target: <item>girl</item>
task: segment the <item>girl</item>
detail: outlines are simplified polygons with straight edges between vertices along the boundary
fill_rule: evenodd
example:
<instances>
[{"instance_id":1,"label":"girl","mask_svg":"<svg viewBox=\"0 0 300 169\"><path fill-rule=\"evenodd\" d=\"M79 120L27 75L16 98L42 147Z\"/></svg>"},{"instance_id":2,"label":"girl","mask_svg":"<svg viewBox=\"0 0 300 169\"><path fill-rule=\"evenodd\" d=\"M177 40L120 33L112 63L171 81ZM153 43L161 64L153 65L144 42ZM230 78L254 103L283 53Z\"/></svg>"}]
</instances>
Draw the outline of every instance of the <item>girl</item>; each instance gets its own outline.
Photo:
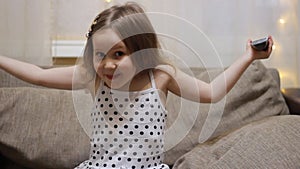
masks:
<instances>
[{"instance_id":1,"label":"girl","mask_svg":"<svg viewBox=\"0 0 300 169\"><path fill-rule=\"evenodd\" d=\"M245 70L254 60L267 58L271 55L273 41L270 36L268 50L259 52L252 49L250 40L248 40L246 53L209 84L194 78L186 74L167 63L162 57L160 46L153 28L142 8L137 3L127 3L120 6L114 6L100 13L95 19L87 35L87 42L82 65L49 69L42 69L33 65L4 57L0 57L0 68L26 81L43 86L62 89L89 88L94 98L94 106L91 114L93 131L91 141L91 147L90 158L78 166L77 169L86 168L117 168L121 169L148 168L170 168L163 162L163 138L166 113L164 105L168 91L187 99L198 102L217 102L226 95L238 80ZM85 77L90 83L84 82L81 77ZM225 77L226 85L222 85L223 77Z\"/></svg>"}]
</instances>

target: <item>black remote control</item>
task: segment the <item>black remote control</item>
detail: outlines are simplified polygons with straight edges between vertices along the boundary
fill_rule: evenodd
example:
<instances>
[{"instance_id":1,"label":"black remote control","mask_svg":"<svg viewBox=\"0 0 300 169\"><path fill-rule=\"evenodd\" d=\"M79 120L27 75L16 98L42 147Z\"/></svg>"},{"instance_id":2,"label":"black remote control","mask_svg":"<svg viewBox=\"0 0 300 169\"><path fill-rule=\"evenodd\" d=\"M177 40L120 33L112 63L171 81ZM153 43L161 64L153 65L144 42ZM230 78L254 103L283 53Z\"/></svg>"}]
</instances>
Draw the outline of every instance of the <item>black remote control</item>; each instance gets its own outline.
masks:
<instances>
[{"instance_id":1,"label":"black remote control","mask_svg":"<svg viewBox=\"0 0 300 169\"><path fill-rule=\"evenodd\" d=\"M269 45L268 40L270 38L266 37L261 39L260 39L253 41L252 40L251 46L256 50L261 51L265 51L267 50Z\"/></svg>"}]
</instances>

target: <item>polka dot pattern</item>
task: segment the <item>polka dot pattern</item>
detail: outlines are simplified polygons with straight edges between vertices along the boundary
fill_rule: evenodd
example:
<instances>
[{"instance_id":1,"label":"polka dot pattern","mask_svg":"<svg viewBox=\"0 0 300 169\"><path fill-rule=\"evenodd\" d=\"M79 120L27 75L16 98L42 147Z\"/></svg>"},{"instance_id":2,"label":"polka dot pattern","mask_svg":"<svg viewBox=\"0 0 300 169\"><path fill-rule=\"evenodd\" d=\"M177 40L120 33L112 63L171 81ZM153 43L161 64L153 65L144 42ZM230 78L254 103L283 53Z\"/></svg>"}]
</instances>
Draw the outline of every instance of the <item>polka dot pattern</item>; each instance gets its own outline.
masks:
<instances>
[{"instance_id":1,"label":"polka dot pattern","mask_svg":"<svg viewBox=\"0 0 300 169\"><path fill-rule=\"evenodd\" d=\"M105 86L102 81L99 91L95 100L95 104L92 114L91 112L93 129L92 133L90 158L78 166L77 169L100 168L141 169L141 168L154 169L169 169L167 165L162 163L163 159L164 140L163 138L165 126L166 111L159 98L158 90L154 87L143 91L135 92L125 92L112 90Z\"/></svg>"}]
</instances>

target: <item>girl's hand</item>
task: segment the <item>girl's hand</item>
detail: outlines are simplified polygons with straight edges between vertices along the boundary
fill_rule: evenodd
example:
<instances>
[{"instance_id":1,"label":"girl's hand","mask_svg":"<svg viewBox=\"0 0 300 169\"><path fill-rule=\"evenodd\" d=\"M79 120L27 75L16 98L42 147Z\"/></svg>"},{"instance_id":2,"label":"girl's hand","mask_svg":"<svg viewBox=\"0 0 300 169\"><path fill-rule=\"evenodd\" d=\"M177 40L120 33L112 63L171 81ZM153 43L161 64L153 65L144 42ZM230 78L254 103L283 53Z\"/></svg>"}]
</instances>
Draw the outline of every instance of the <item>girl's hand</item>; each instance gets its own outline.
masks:
<instances>
[{"instance_id":1,"label":"girl's hand","mask_svg":"<svg viewBox=\"0 0 300 169\"><path fill-rule=\"evenodd\" d=\"M246 56L248 56L251 61L253 61L259 59L265 59L269 58L270 55L272 51L273 41L272 37L271 36L267 37L269 38L268 40L269 44L268 49L265 51L258 51L254 49L251 45L251 41L252 42L250 39L247 41L246 52Z\"/></svg>"}]
</instances>

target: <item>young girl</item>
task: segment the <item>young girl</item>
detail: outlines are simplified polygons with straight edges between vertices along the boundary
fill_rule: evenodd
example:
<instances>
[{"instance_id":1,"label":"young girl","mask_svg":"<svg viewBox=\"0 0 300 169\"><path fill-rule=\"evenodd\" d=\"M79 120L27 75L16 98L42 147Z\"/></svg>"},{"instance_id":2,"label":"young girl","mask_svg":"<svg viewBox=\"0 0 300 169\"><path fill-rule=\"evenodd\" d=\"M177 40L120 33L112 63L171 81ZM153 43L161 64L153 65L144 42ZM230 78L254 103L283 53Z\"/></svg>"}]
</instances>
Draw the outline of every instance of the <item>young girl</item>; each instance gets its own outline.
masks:
<instances>
[{"instance_id":1,"label":"young girl","mask_svg":"<svg viewBox=\"0 0 300 169\"><path fill-rule=\"evenodd\" d=\"M169 91L184 98L198 102L217 102L226 95L238 80L243 72L254 60L268 58L271 53L273 41L270 36L268 50L259 52L252 49L250 40L248 40L246 53L209 84L188 75L168 63L163 59L158 40L153 28L142 8L137 3L127 3L120 6L114 6L100 13L95 19L87 35L87 42L84 54L83 64L69 67L46 69L41 69L34 65L4 57L0 57L0 68L24 80L35 84L53 88L66 89L83 88L88 87L94 97L94 108L91 114L93 131L91 141L91 147L90 158L78 166L77 169L88 168L117 168L121 169L160 168L170 168L163 162L164 134L166 113L165 106L165 98ZM76 76L75 70L79 71L93 84L92 88ZM224 80L225 76L226 85L222 85Z\"/></svg>"}]
</instances>

